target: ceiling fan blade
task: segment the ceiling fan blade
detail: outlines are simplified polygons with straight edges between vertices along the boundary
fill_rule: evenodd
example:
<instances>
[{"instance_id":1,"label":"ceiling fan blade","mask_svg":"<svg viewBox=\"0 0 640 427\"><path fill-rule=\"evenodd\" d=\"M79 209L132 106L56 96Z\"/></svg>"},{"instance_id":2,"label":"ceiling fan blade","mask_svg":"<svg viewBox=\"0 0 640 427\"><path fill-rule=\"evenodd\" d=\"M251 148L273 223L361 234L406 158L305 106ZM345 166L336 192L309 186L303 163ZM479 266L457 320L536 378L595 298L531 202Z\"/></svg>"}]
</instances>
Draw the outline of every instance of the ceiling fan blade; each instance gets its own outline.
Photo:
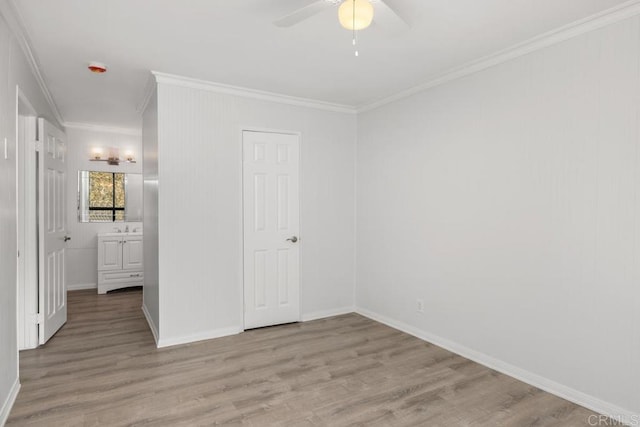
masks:
<instances>
[{"instance_id":1,"label":"ceiling fan blade","mask_svg":"<svg viewBox=\"0 0 640 427\"><path fill-rule=\"evenodd\" d=\"M325 0L317 0L312 3L293 12L280 18L273 22L277 27L290 27L324 10L328 7L333 6L333 3Z\"/></svg>"},{"instance_id":2,"label":"ceiling fan blade","mask_svg":"<svg viewBox=\"0 0 640 427\"><path fill-rule=\"evenodd\" d=\"M374 22L381 27L391 32L399 32L408 29L410 26L386 0L372 0L371 2L375 4Z\"/></svg>"}]
</instances>

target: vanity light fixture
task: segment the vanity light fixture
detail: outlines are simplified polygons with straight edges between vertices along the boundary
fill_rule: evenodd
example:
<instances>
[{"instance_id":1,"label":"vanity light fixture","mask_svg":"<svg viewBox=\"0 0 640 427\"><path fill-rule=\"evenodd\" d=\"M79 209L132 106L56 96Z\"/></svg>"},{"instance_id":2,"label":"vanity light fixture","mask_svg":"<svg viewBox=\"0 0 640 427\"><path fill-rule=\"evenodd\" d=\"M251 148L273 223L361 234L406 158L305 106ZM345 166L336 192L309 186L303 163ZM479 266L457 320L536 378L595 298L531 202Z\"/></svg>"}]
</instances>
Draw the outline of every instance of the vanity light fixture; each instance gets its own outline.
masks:
<instances>
[{"instance_id":1,"label":"vanity light fixture","mask_svg":"<svg viewBox=\"0 0 640 427\"><path fill-rule=\"evenodd\" d=\"M120 160L118 149L112 147L109 151L109 156L106 158L102 158L103 149L99 148L92 148L92 157L88 160L93 161L102 161L106 162L110 165L118 166L121 162L130 163L136 163L133 152L129 150L125 152L125 160Z\"/></svg>"}]
</instances>

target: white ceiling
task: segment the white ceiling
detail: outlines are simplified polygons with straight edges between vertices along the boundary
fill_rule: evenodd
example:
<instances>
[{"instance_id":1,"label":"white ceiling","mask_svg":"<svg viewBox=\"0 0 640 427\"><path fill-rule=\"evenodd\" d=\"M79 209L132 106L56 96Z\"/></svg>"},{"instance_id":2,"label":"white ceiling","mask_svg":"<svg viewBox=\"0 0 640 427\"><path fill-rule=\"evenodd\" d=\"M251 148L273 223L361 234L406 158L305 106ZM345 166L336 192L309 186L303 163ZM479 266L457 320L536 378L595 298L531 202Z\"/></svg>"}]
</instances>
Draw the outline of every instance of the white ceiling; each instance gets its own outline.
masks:
<instances>
[{"instance_id":1,"label":"white ceiling","mask_svg":"<svg viewBox=\"0 0 640 427\"><path fill-rule=\"evenodd\" d=\"M16 0L15 4L22 17L46 82L65 121L139 128L141 118L135 109L141 102L150 70L158 71L222 83L352 106L368 104L425 82L453 68L612 7L622 4L625 0L387 0L410 24L410 29L394 34L374 25L359 35L360 57L354 56L350 33L337 22L337 9L333 7L291 28L279 28L271 24L274 20L313 1L306 0ZM89 73L85 66L92 60L106 63L110 70L102 76Z\"/></svg>"}]
</instances>

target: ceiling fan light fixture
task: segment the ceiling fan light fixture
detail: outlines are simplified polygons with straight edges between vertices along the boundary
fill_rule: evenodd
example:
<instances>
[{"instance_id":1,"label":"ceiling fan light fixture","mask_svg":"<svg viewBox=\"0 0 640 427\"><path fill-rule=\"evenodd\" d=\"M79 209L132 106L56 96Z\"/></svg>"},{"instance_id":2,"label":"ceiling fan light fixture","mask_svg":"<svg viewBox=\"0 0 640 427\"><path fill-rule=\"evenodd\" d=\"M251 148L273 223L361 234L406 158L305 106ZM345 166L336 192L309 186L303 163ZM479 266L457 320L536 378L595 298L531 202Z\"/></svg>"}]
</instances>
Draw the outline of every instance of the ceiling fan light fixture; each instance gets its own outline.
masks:
<instances>
[{"instance_id":1,"label":"ceiling fan light fixture","mask_svg":"<svg viewBox=\"0 0 640 427\"><path fill-rule=\"evenodd\" d=\"M340 6L338 12L340 24L346 29L351 30L361 30L367 28L371 23L373 19L374 11L372 4L367 0L345 0Z\"/></svg>"}]
</instances>

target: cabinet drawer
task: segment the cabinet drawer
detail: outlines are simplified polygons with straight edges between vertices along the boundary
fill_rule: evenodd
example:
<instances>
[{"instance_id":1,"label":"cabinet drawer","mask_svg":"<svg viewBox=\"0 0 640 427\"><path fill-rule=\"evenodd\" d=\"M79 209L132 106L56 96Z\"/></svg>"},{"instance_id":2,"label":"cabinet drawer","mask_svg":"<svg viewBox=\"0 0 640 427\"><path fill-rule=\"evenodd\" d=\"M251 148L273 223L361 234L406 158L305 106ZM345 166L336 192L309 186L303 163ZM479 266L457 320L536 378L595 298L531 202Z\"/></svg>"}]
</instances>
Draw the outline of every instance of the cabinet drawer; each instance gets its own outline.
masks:
<instances>
[{"instance_id":1,"label":"cabinet drawer","mask_svg":"<svg viewBox=\"0 0 640 427\"><path fill-rule=\"evenodd\" d=\"M104 272L99 272L99 276L98 279L99 283L108 283L139 282L142 284L144 278L143 275L143 271L106 271Z\"/></svg>"}]
</instances>

